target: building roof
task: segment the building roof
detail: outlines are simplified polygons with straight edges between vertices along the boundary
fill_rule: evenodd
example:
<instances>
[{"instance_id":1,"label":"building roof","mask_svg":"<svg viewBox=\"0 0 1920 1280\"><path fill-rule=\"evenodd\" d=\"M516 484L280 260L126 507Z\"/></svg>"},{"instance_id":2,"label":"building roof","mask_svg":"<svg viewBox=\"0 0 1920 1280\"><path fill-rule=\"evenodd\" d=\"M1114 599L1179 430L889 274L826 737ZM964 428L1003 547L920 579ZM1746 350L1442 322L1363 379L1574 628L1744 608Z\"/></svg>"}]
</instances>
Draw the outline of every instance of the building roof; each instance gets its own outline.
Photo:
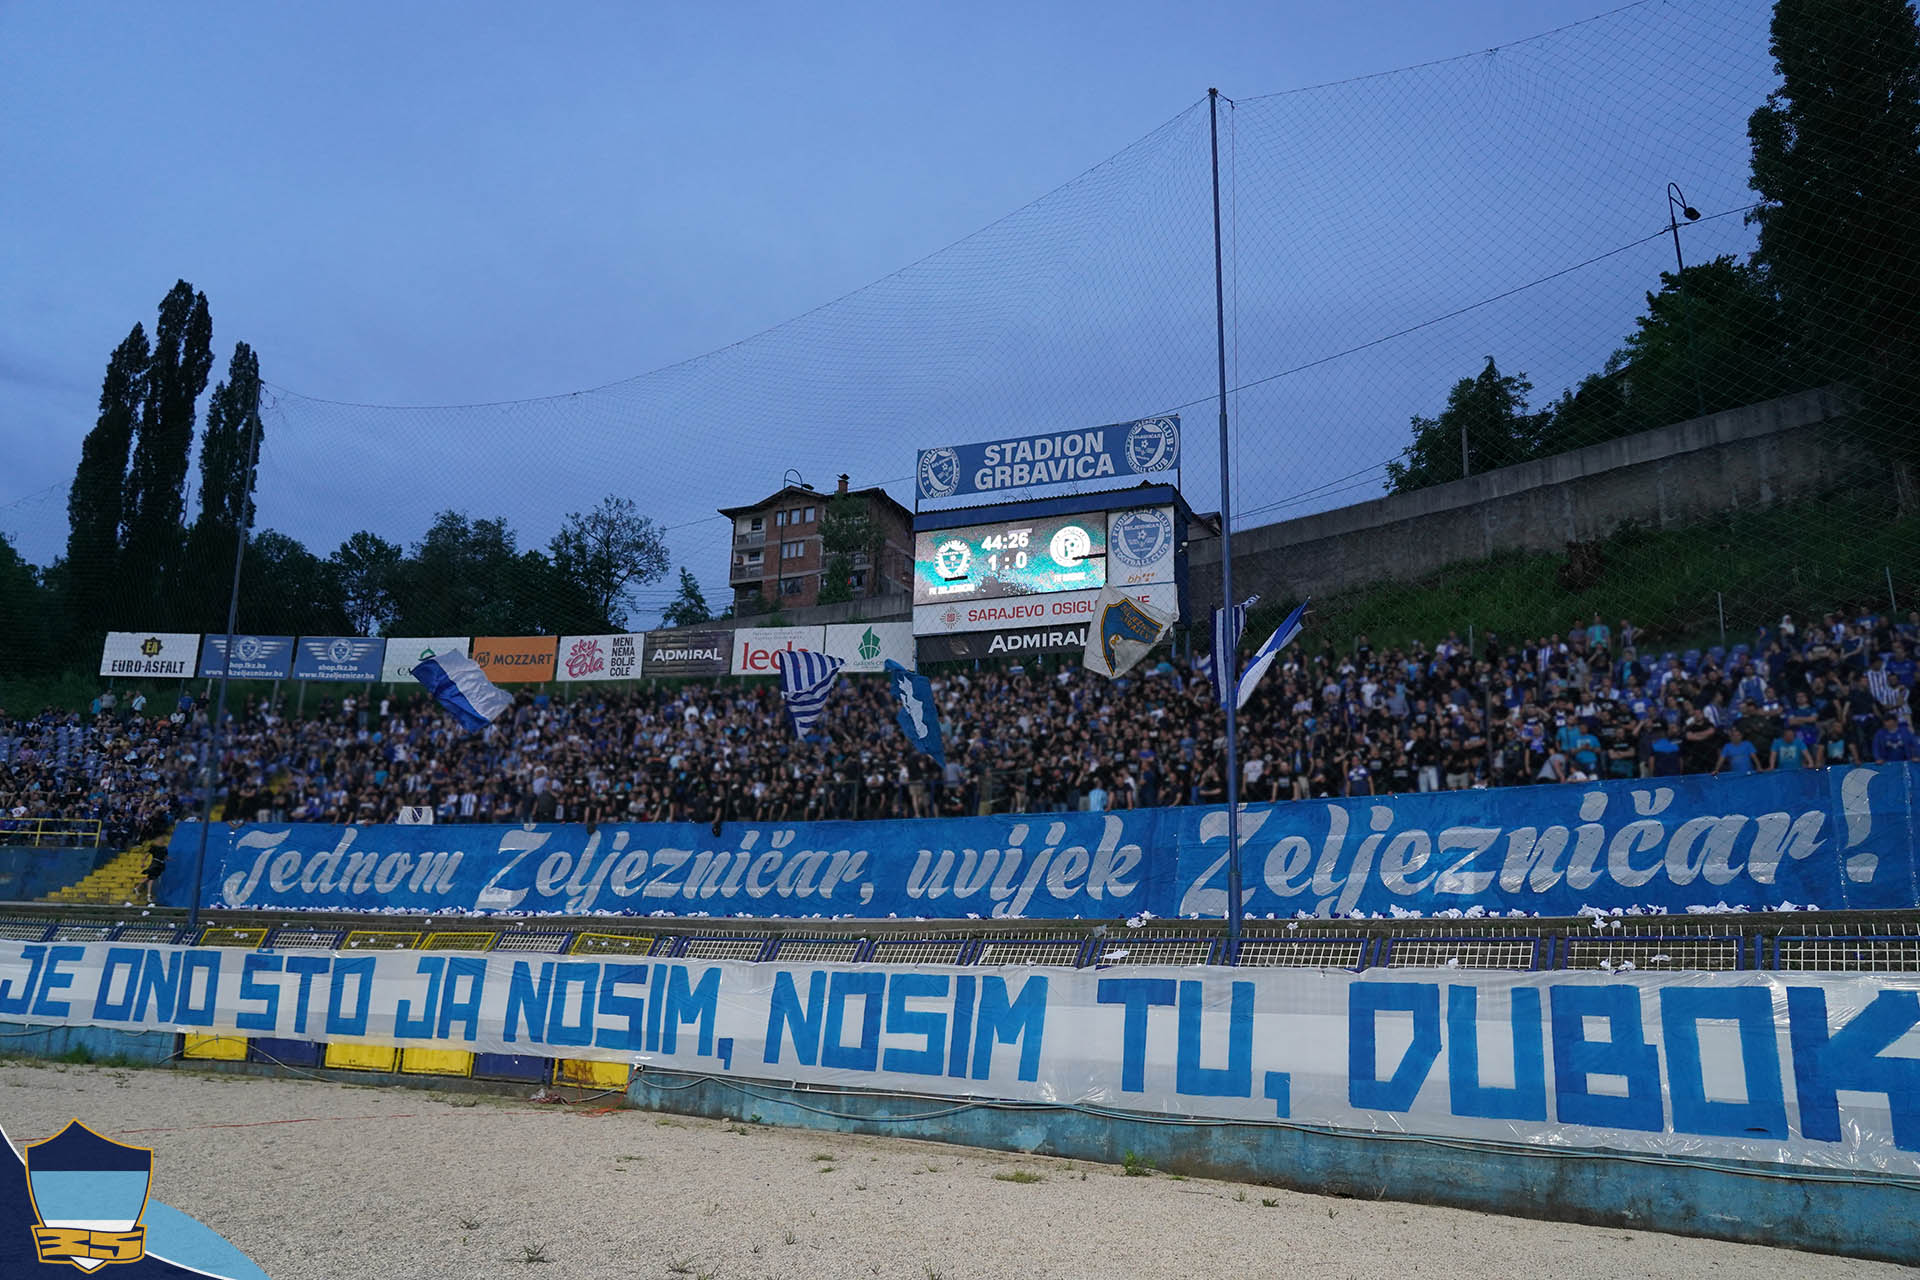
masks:
<instances>
[{"instance_id":1,"label":"building roof","mask_svg":"<svg viewBox=\"0 0 1920 1280\"><path fill-rule=\"evenodd\" d=\"M821 491L805 485L788 484L757 502L717 510L720 514L730 519L752 514L775 506L788 499L807 500L821 504L842 494L837 491ZM848 490L848 496L869 496L876 501L893 506L906 520L911 521L912 513L880 487Z\"/></svg>"}]
</instances>

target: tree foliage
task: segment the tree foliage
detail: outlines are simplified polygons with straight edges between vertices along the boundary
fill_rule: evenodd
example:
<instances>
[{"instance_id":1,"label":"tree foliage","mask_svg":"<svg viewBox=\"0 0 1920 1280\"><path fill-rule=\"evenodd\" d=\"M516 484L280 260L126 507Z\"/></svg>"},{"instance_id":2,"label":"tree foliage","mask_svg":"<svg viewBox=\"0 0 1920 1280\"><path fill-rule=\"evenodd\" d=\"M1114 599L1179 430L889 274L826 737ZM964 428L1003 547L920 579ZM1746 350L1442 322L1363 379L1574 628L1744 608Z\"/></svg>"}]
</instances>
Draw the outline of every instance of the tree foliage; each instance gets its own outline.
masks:
<instances>
[{"instance_id":1,"label":"tree foliage","mask_svg":"<svg viewBox=\"0 0 1920 1280\"><path fill-rule=\"evenodd\" d=\"M551 562L561 590L574 593L585 608L580 630L622 630L626 625L633 589L659 581L667 572L670 562L663 534L652 519L639 514L633 500L609 495L588 513L570 513L550 544Z\"/></svg>"},{"instance_id":2,"label":"tree foliage","mask_svg":"<svg viewBox=\"0 0 1920 1280\"><path fill-rule=\"evenodd\" d=\"M680 627L696 625L711 621L712 617L707 603L697 581L686 567L681 567L677 595L662 614L662 625L666 627Z\"/></svg>"},{"instance_id":3,"label":"tree foliage","mask_svg":"<svg viewBox=\"0 0 1920 1280\"><path fill-rule=\"evenodd\" d=\"M826 502L820 527L823 556L823 572L817 601L821 604L841 603L855 598L852 576L861 566L862 557L870 573L884 547L885 531L874 517L868 496L848 493L835 495Z\"/></svg>"},{"instance_id":4,"label":"tree foliage","mask_svg":"<svg viewBox=\"0 0 1920 1280\"><path fill-rule=\"evenodd\" d=\"M161 302L146 374L139 423L126 480L117 598L125 602L121 616L129 625L168 626L180 620L174 594L181 552L184 491L199 397L205 389L212 365L212 327L206 296L181 279Z\"/></svg>"},{"instance_id":5,"label":"tree foliage","mask_svg":"<svg viewBox=\"0 0 1920 1280\"><path fill-rule=\"evenodd\" d=\"M1820 379L1848 383L1858 393L1861 424L1914 457L1914 420L1920 413L1920 24L1911 5L1898 0L1777 0L1769 43L1782 84L1749 119L1753 185L1762 202L1748 217L1759 228L1756 260L1768 270L1811 371Z\"/></svg>"},{"instance_id":6,"label":"tree foliage","mask_svg":"<svg viewBox=\"0 0 1920 1280\"><path fill-rule=\"evenodd\" d=\"M384 635L398 616L404 554L401 547L364 529L351 535L329 558L333 581L339 592L340 603L352 635Z\"/></svg>"},{"instance_id":7,"label":"tree foliage","mask_svg":"<svg viewBox=\"0 0 1920 1280\"><path fill-rule=\"evenodd\" d=\"M1413 417L1413 440L1400 459L1386 464L1390 491L1403 493L1521 461L1534 456L1539 444L1543 416L1529 412L1528 397L1533 387L1524 375L1502 375L1491 355L1479 376L1459 380L1449 392L1446 405L1436 418Z\"/></svg>"},{"instance_id":8,"label":"tree foliage","mask_svg":"<svg viewBox=\"0 0 1920 1280\"><path fill-rule=\"evenodd\" d=\"M86 435L68 498L69 533L65 558L68 582L69 638L77 648L93 648L113 617L129 454L142 409L150 351L143 326L137 323L111 355L103 381L96 424Z\"/></svg>"},{"instance_id":9,"label":"tree foliage","mask_svg":"<svg viewBox=\"0 0 1920 1280\"><path fill-rule=\"evenodd\" d=\"M188 534L185 558L179 574L180 590L194 607L190 622L209 627L225 615L231 579L228 570L242 524L250 530L254 522L253 496L257 480L257 460L263 429L259 415L260 381L258 358L245 342L237 344L229 363L228 377L217 386L210 400L200 454L200 512Z\"/></svg>"}]
</instances>

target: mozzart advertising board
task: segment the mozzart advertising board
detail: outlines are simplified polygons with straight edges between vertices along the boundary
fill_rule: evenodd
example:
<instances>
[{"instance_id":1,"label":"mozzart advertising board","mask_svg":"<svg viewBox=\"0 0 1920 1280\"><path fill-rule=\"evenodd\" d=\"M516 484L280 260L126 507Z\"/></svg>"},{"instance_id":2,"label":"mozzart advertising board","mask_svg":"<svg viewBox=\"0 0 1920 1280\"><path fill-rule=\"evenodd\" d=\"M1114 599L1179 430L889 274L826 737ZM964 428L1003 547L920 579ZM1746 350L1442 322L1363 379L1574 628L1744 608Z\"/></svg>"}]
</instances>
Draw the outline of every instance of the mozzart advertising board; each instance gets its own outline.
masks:
<instances>
[{"instance_id":1,"label":"mozzart advertising board","mask_svg":"<svg viewBox=\"0 0 1920 1280\"><path fill-rule=\"evenodd\" d=\"M600 959L453 953L272 951L0 940L0 1019L602 1060L741 1079L1116 1109L1249 1122L1284 1121L1366 1133L1408 1134L1920 1175L1920 1059L1882 1052L1920 1027L1920 975L1654 974L1502 974L1403 969L1388 977L1327 971L1131 967L1100 970L760 964L627 957Z\"/></svg>"},{"instance_id":2,"label":"mozzart advertising board","mask_svg":"<svg viewBox=\"0 0 1920 1280\"><path fill-rule=\"evenodd\" d=\"M109 632L105 639L99 675L104 676L154 678L188 678L193 675L200 641L200 633Z\"/></svg>"},{"instance_id":3,"label":"mozzart advertising board","mask_svg":"<svg viewBox=\"0 0 1920 1280\"><path fill-rule=\"evenodd\" d=\"M908 821L759 824L642 824L401 827L215 823L210 831L202 901L211 908L505 912L963 918L1223 917L1226 908L1227 816L1223 806ZM1254 918L1465 914L1575 916L1583 909L1910 909L1916 905L1916 800L1920 766L1896 765L1654 782L1548 786L1360 800L1244 805L1241 823L1245 911ZM180 823L159 892L164 905L186 907L198 824Z\"/></svg>"},{"instance_id":4,"label":"mozzart advertising board","mask_svg":"<svg viewBox=\"0 0 1920 1280\"><path fill-rule=\"evenodd\" d=\"M471 658L494 684L519 683L544 683L554 679L557 636L535 637L476 637L473 642Z\"/></svg>"},{"instance_id":5,"label":"mozzart advertising board","mask_svg":"<svg viewBox=\"0 0 1920 1280\"><path fill-rule=\"evenodd\" d=\"M934 500L1037 487L1156 475L1175 469L1180 458L1180 420L1176 414L1080 430L1059 431L982 443L937 447L919 452L916 470L917 493L921 500Z\"/></svg>"}]
</instances>

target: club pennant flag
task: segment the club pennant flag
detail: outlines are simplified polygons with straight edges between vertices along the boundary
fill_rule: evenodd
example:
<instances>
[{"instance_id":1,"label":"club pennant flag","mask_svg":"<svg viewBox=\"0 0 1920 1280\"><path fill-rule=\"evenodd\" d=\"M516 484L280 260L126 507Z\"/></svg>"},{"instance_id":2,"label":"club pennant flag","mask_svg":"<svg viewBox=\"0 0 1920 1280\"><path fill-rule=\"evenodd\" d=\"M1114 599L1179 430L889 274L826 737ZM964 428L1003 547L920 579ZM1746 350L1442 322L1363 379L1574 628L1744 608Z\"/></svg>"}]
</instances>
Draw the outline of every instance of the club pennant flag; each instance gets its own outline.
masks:
<instances>
[{"instance_id":1,"label":"club pennant flag","mask_svg":"<svg viewBox=\"0 0 1920 1280\"><path fill-rule=\"evenodd\" d=\"M891 690L898 705L897 721L902 731L915 747L944 769L945 762L941 730L936 713L929 679L910 670L892 659L887 659L885 667Z\"/></svg>"},{"instance_id":2,"label":"club pennant flag","mask_svg":"<svg viewBox=\"0 0 1920 1280\"><path fill-rule=\"evenodd\" d=\"M1248 613L1260 598L1256 593L1231 609L1215 609L1212 615L1213 652L1194 660L1194 670L1213 684L1218 704L1224 707L1233 671L1237 668L1237 651L1245 629ZM1216 663L1213 656L1222 653L1234 656L1231 662Z\"/></svg>"},{"instance_id":3,"label":"club pennant flag","mask_svg":"<svg viewBox=\"0 0 1920 1280\"><path fill-rule=\"evenodd\" d=\"M411 669L411 675L468 730L478 730L487 727L512 705L513 698L493 684L477 664L457 649L430 656Z\"/></svg>"},{"instance_id":4,"label":"club pennant flag","mask_svg":"<svg viewBox=\"0 0 1920 1280\"><path fill-rule=\"evenodd\" d=\"M1087 633L1082 665L1113 680L1136 665L1169 630L1175 621L1174 615L1145 605L1127 595L1116 586L1109 584L1098 599Z\"/></svg>"},{"instance_id":5,"label":"club pennant flag","mask_svg":"<svg viewBox=\"0 0 1920 1280\"><path fill-rule=\"evenodd\" d=\"M1303 601L1283 622L1261 646L1238 682L1235 710L1243 707L1266 672L1273 664L1282 650L1298 636L1303 628L1303 620L1310 601Z\"/></svg>"},{"instance_id":6,"label":"club pennant flag","mask_svg":"<svg viewBox=\"0 0 1920 1280\"><path fill-rule=\"evenodd\" d=\"M846 660L802 649L776 651L775 657L780 670L783 699L798 737L807 738L820 718L827 698Z\"/></svg>"}]
</instances>

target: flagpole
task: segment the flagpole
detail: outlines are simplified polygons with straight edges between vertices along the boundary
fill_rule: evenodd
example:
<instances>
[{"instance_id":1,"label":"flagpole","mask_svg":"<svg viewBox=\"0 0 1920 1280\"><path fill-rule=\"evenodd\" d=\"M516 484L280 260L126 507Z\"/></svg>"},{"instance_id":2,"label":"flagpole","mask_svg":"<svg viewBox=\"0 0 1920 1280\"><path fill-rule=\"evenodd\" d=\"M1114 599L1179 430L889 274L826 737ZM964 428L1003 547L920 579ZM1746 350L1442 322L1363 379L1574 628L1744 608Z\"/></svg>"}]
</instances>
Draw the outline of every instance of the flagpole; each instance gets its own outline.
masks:
<instances>
[{"instance_id":1,"label":"flagpole","mask_svg":"<svg viewBox=\"0 0 1920 1280\"><path fill-rule=\"evenodd\" d=\"M1231 538L1232 534L1224 308L1217 118L1218 90L1210 87L1209 92L1219 414L1219 448L1222 590L1222 607L1231 611L1233 602ZM1238 645L1225 654L1216 652L1214 660L1225 690L1226 788L1228 822L1227 903L1227 964L1238 964L1243 918L1242 874L1238 820L1237 707Z\"/></svg>"}]
</instances>

